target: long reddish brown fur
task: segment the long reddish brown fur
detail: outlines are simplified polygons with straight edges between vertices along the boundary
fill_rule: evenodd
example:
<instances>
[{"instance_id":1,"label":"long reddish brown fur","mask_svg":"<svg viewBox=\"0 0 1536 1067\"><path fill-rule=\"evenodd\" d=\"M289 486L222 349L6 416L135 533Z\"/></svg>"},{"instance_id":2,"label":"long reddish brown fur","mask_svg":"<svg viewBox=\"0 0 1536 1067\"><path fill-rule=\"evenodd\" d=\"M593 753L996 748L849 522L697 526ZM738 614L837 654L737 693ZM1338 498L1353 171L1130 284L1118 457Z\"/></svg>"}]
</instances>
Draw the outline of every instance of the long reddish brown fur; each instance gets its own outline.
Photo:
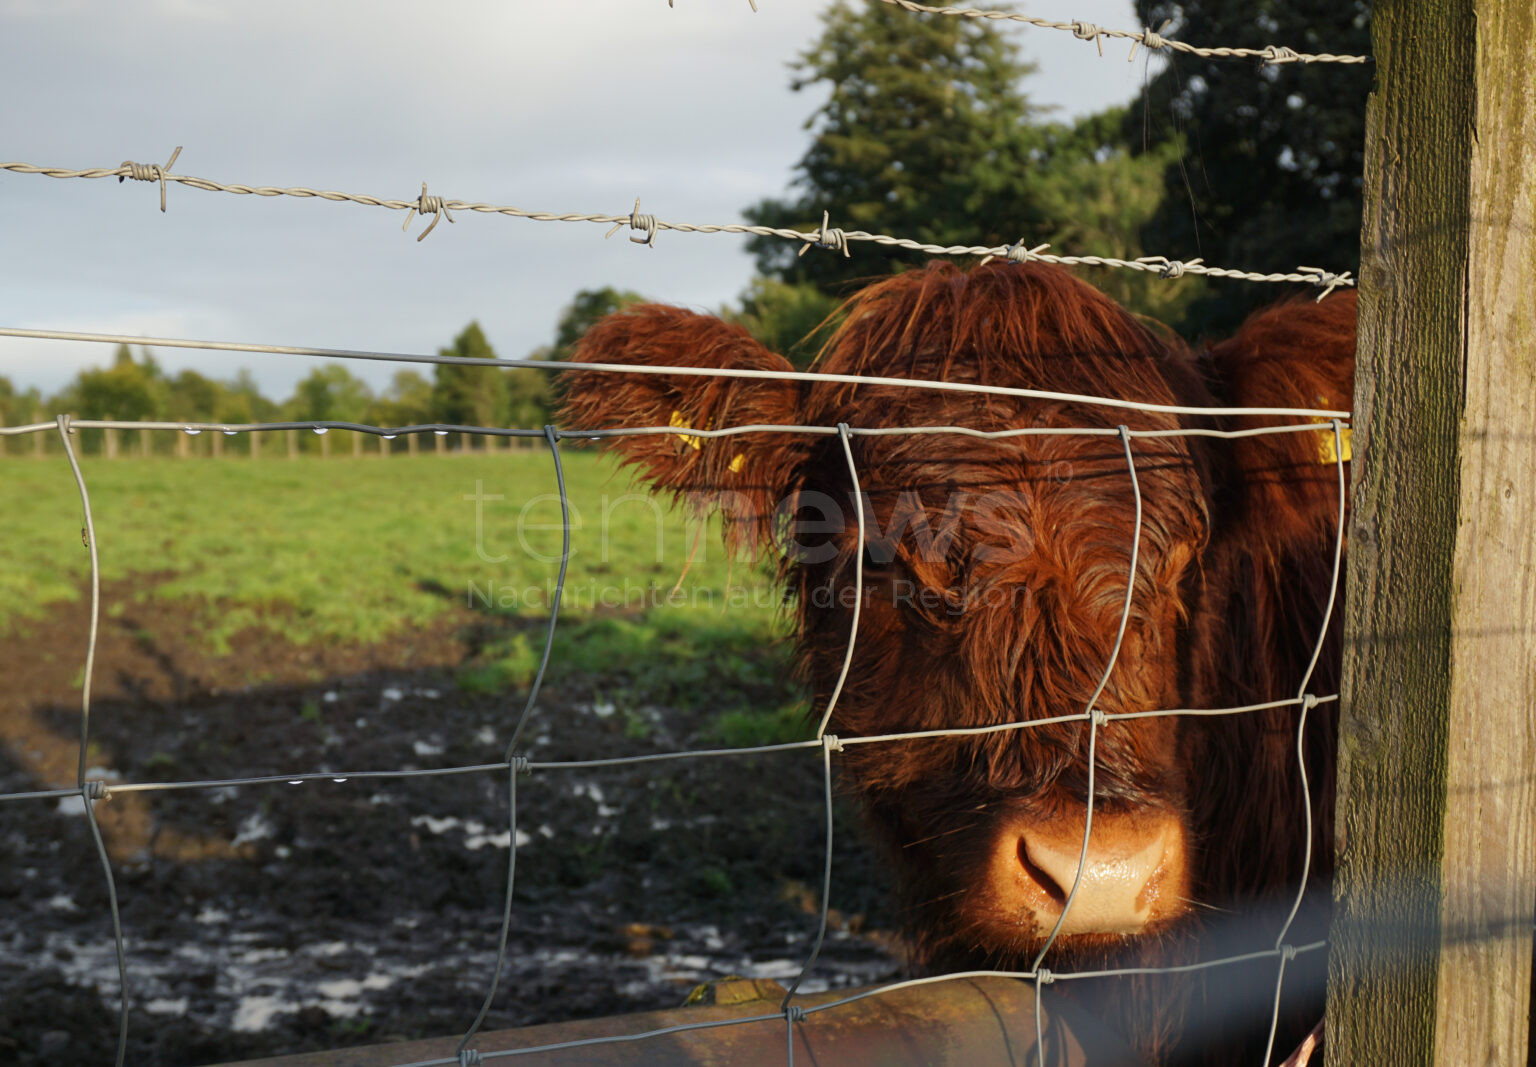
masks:
<instances>
[{"instance_id":1,"label":"long reddish brown fur","mask_svg":"<svg viewBox=\"0 0 1536 1067\"><path fill-rule=\"evenodd\" d=\"M689 445L674 435L623 438L616 447L658 487L711 501L726 513L733 536L776 555L796 612L798 661L819 709L829 697L849 642L854 558L864 553L866 592L852 666L831 726L843 736L973 726L1083 712L1108 661L1122 612L1135 512L1124 448L1119 436L1024 436L989 441L957 435L855 437L850 441L871 536L859 545L847 462L839 438L762 433ZM1329 591L1338 508L1338 470L1321 460L1321 432L1220 440L1180 436L1135 438L1132 448L1145 511L1126 642L1097 706L1109 711L1228 706L1293 697L1313 656ZM1354 295L1288 303L1255 316L1232 340L1200 354L1057 267L997 264L966 271L938 262L873 284L854 297L814 369L823 373L1015 386L1168 405L1346 408L1352 391ZM1296 707L1221 718L1153 718L1109 725L1098 733L1095 810L1176 812L1190 831L1193 901L1187 912L1134 938L1080 937L1052 951L1052 969L1167 964L1270 946L1301 878L1305 821L1296 756ZM918 969L1026 968L1039 932L999 926L977 886L997 819L1049 818L1086 795L1086 728L1074 722L969 738L849 746L840 768L896 869L908 937ZM834 382L749 381L569 374L564 419L574 427L762 424L1170 429L1284 424L1298 419L1193 417L1072 403ZM1273 962L1238 980L1232 972L1057 985L1119 1017L1141 1050L1167 1062L1221 1062L1262 1049ZM789 370L736 326L676 309L647 304L598 323L576 353L580 360ZM1331 872L1332 718L1325 704L1313 710L1304 748L1313 790L1312 885L1324 887ZM1307 1033L1320 1014L1320 979L1297 959L1279 1041ZM1339 649L1336 609L1307 691L1336 692ZM1317 938L1326 925L1325 890L1303 908L1291 944Z\"/></svg>"}]
</instances>

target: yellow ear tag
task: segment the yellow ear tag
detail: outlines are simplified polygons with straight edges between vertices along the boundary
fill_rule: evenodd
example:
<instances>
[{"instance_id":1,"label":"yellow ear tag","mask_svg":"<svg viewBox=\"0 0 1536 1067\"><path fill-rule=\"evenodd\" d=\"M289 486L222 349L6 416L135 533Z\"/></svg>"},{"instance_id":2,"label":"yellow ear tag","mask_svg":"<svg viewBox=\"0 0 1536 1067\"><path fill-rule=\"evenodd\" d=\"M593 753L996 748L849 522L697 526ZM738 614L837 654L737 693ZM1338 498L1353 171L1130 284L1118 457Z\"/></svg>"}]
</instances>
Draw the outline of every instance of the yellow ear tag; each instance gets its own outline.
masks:
<instances>
[{"instance_id":1,"label":"yellow ear tag","mask_svg":"<svg viewBox=\"0 0 1536 1067\"><path fill-rule=\"evenodd\" d=\"M684 433L675 435L686 445L697 451L701 451L703 439L697 435ZM691 428L680 411L675 410L671 413L669 424L672 428L684 429ZM745 454L737 453L730 462L727 468L733 473L739 473L744 466ZM706 421L705 430L710 429L712 424Z\"/></svg>"},{"instance_id":2,"label":"yellow ear tag","mask_svg":"<svg viewBox=\"0 0 1536 1067\"><path fill-rule=\"evenodd\" d=\"M1342 448L1342 462L1350 462L1352 457L1352 446L1351 441L1352 427L1342 425L1338 431L1338 441L1336 446L1335 437L1332 430L1319 434L1318 463L1326 465L1337 465L1340 461L1339 448ZM1311 420L1316 423L1327 425L1329 420L1319 418ZM1327 404L1325 398L1319 397L1319 404Z\"/></svg>"},{"instance_id":3,"label":"yellow ear tag","mask_svg":"<svg viewBox=\"0 0 1536 1067\"><path fill-rule=\"evenodd\" d=\"M694 435L680 433L676 436L685 444L697 451L702 448L702 439ZM669 425L674 428L691 428L680 411L674 410L671 414ZM705 430L709 428L706 422Z\"/></svg>"}]
</instances>

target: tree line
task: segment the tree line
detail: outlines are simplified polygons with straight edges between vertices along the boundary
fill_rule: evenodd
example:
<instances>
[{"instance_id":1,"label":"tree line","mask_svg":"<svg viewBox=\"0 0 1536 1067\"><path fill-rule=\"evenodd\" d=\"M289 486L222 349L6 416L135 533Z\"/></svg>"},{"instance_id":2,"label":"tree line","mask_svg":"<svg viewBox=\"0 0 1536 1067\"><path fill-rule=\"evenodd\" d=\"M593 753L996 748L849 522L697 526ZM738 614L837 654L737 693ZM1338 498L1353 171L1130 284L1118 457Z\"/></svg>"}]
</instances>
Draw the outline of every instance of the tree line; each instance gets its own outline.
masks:
<instances>
[{"instance_id":1,"label":"tree line","mask_svg":"<svg viewBox=\"0 0 1536 1067\"><path fill-rule=\"evenodd\" d=\"M1367 66L1305 65L1270 66L1169 56L1131 104L1063 123L1032 103L1026 90L1033 68L993 21L915 16L873 0L842 0L824 13L822 35L791 63L791 88L827 94L806 124L811 140L796 167L789 195L752 204L744 213L754 223L811 231L829 214L833 226L910 236L937 244L1050 244L1059 252L1108 254L1129 259L1152 253L1247 269L1286 270L1302 265L1357 269ZM0 376L0 420L13 426L40 411L68 411L78 416L216 421L331 420L398 425L423 422L538 427L551 416L551 383L546 372L441 364L429 374L404 369L377 392L339 363L317 367L283 401L265 398L246 371L222 382L188 370L167 374L149 353L123 349L110 367L85 371L54 397L19 390ZM724 315L800 368L808 365L837 319L838 303L866 279L916 264L910 253L861 243L852 258L768 237L750 240L758 274ZM1197 34L1201 42L1258 48L1277 43L1308 50L1360 53L1370 50L1366 0L1140 0L1141 24ZM1229 333L1252 308L1281 295L1270 287L1187 276L1177 281L1139 273L1084 268L1085 276L1117 300L1194 338ZM608 287L580 291L562 313L552 342L529 356L564 360L587 325L642 296ZM477 323L470 323L442 353L473 358L496 356ZM1084 62L1116 62L1087 53Z\"/></svg>"}]
</instances>

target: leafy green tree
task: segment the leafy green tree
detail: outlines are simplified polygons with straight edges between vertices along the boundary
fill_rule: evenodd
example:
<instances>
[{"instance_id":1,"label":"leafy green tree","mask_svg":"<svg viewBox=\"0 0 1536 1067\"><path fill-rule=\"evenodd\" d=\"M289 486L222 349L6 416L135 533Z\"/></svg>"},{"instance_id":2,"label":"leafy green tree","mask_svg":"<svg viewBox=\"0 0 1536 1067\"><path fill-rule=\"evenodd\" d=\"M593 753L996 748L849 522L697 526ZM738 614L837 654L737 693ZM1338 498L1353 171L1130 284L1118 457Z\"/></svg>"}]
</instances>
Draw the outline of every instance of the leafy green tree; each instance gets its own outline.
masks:
<instances>
[{"instance_id":1,"label":"leafy green tree","mask_svg":"<svg viewBox=\"0 0 1536 1067\"><path fill-rule=\"evenodd\" d=\"M724 308L722 316L741 325L758 341L771 350L784 356L798 369L804 369L810 365L835 323L838 302L810 283L789 283L770 278L756 277L741 296L739 309Z\"/></svg>"},{"instance_id":2,"label":"leafy green tree","mask_svg":"<svg viewBox=\"0 0 1536 1067\"><path fill-rule=\"evenodd\" d=\"M217 421L229 423L248 423L274 420L278 413L278 405L262 394L249 370L241 367L232 381L223 383L223 390L216 413Z\"/></svg>"},{"instance_id":3,"label":"leafy green tree","mask_svg":"<svg viewBox=\"0 0 1536 1067\"><path fill-rule=\"evenodd\" d=\"M43 407L43 399L37 389L20 390L7 378L0 376L0 423L10 426L33 422L33 416ZM0 456L9 451L18 451L32 447L29 442L9 437L0 437Z\"/></svg>"},{"instance_id":4,"label":"leafy green tree","mask_svg":"<svg viewBox=\"0 0 1536 1067\"><path fill-rule=\"evenodd\" d=\"M286 413L293 421L328 421L361 422L367 418L372 401L371 391L365 382L353 375L343 363L331 362L316 368L296 385L293 395L283 406Z\"/></svg>"},{"instance_id":5,"label":"leafy green tree","mask_svg":"<svg viewBox=\"0 0 1536 1067\"><path fill-rule=\"evenodd\" d=\"M167 381L167 406L172 418L191 420L215 420L223 404L225 390L222 383L189 369L184 369Z\"/></svg>"},{"instance_id":6,"label":"leafy green tree","mask_svg":"<svg viewBox=\"0 0 1536 1067\"><path fill-rule=\"evenodd\" d=\"M1175 258L1203 257L1210 264L1254 270L1290 270L1303 264L1337 271L1357 269L1363 164L1364 107L1373 75L1371 65L1285 64L1257 68L1250 62L1194 60L1174 55L1126 116L1128 139L1155 152L1166 144L1183 143L1186 149L1165 167L1163 203L1141 232L1146 247ZM1369 54L1369 5L1361 0L1143 0L1137 4L1144 26L1175 20L1167 33L1203 43L1260 48L1274 44L1311 52ZM1189 334L1229 332L1253 308L1278 297L1274 287L1214 280L1191 306L1181 326Z\"/></svg>"},{"instance_id":7,"label":"leafy green tree","mask_svg":"<svg viewBox=\"0 0 1536 1067\"><path fill-rule=\"evenodd\" d=\"M54 398L53 406L81 418L100 419L109 416L119 419L149 419L168 414L166 406L170 396L168 385L161 376L158 366L147 355L143 362L136 362L128 345L119 345L111 367L85 369Z\"/></svg>"},{"instance_id":8,"label":"leafy green tree","mask_svg":"<svg viewBox=\"0 0 1536 1067\"><path fill-rule=\"evenodd\" d=\"M1040 230L1028 237L1034 243L1051 243L1054 250L1070 253L1092 252L1130 259L1161 251L1143 246L1142 231L1163 207L1166 169L1176 163L1183 144L1175 139L1139 151L1126 139L1127 109L1113 108L1070 123L1042 124L1034 130L1033 168L1036 177L1035 202L1045 221ZM1084 267L1080 275L1125 306L1165 322L1180 320L1191 302L1205 293L1207 282L1194 274L1175 280L1148 273Z\"/></svg>"},{"instance_id":9,"label":"leafy green tree","mask_svg":"<svg viewBox=\"0 0 1536 1067\"><path fill-rule=\"evenodd\" d=\"M374 403L372 419L380 425L391 426L417 425L436 421L433 410L433 384L415 369L401 369L394 374L389 385Z\"/></svg>"},{"instance_id":10,"label":"leafy green tree","mask_svg":"<svg viewBox=\"0 0 1536 1067\"><path fill-rule=\"evenodd\" d=\"M806 230L820 226L823 211L830 212L830 225L848 230L894 233L934 243L1007 244L1041 231L1044 219L1034 199L1029 126L1038 113L1018 87L1034 67L1020 59L1017 47L988 21L953 18L916 18L887 4L841 1L826 10L822 35L792 65L794 90L827 87L828 99L808 122L813 141L796 167L794 199L761 201L745 213L753 223ZM839 292L849 280L880 274L913 261L911 253L860 243L850 258L817 248L798 256L801 247L777 238L754 238L750 244L760 273L788 281L810 281L826 292Z\"/></svg>"},{"instance_id":11,"label":"leafy green tree","mask_svg":"<svg viewBox=\"0 0 1536 1067\"><path fill-rule=\"evenodd\" d=\"M462 364L438 364L434 370L432 407L438 421L464 425L494 426L503 424L507 407L505 371L495 367L480 367ZM441 356L494 360L497 356L477 322L471 322L454 340L450 347L438 350Z\"/></svg>"}]
</instances>

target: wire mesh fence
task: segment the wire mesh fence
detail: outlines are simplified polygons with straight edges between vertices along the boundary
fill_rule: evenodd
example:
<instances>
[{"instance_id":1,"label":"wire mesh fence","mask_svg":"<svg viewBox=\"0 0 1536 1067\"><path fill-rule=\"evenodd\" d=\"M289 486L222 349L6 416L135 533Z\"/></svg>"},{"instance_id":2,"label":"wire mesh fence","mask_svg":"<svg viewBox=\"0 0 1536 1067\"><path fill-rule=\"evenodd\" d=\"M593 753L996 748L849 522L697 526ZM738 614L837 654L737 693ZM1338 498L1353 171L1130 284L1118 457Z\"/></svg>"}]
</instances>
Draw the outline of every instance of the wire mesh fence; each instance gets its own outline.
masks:
<instances>
[{"instance_id":1,"label":"wire mesh fence","mask_svg":"<svg viewBox=\"0 0 1536 1067\"><path fill-rule=\"evenodd\" d=\"M902 379L853 379L913 389L1060 399L1117 409L1172 411L1188 415L1298 417L1314 421L1237 430L1196 427L1166 430L1036 427L988 431L960 426L864 427L748 425L709 429L666 425L604 430L577 430L430 425L391 427L335 422L246 424L164 423L73 419L61 414L52 422L0 429L7 436L56 433L80 493L84 541L91 553L91 618L82 684L78 775L75 786L1 794L0 801L36 801L78 796L84 805L106 879L119 972L122 1026L119 1060L125 1047L131 983L111 865L95 816L95 805L115 795L255 786L469 774L506 776L510 840L501 933L485 999L474 1023L461 1041L459 1058L424 1062L451 1063L540 1051L469 1048L495 997L507 950L517 860L517 794L519 778L588 768L647 764L675 760L736 758L773 752L802 751L820 758L825 796L825 851L817 926L802 965L777 1012L705 1024L700 1028L781 1019L789 1031L787 1054L793 1060L793 1027L810 1023L814 1016L887 990L981 975L1008 977L1034 982L1037 996L1045 986L1058 982L1123 974L1180 973L1267 958L1276 960L1275 1016L1277 1020L1286 964L1298 953L1318 951L1323 943L1290 944L1286 939L1305 887L1305 877L1272 949L1190 965L1093 971L1053 971L1045 963L1081 883L1093 813L1092 754L1099 733L1108 723L1152 717L1240 715L1286 707L1295 707L1298 766L1304 794L1308 788L1301 752L1309 711L1338 698L1336 693L1314 694L1307 691L1332 613L1342 555L1345 455L1341 440L1349 414L1324 408L1194 408L1139 404L1118 398ZM859 473L850 444L856 438L946 434L994 440L1039 435L1083 435L1116 438L1123 449L1136 517L1129 574L1135 576L1141 533L1141 493L1133 442L1146 438L1196 436L1228 439L1294 433L1332 435L1339 510L1329 602L1307 674L1297 692L1257 704L1218 708L1172 708L1113 713L1095 706L1113 672L1132 607L1132 582L1126 583L1119 634L1093 697L1080 712L974 727L841 737L827 731L858 643L858 608L865 596L862 558L856 556L853 628L849 631L839 684L821 710L815 740L759 746L676 751L584 761L540 761L518 752L518 741L537 707L554 640L571 551L570 503L560 454L561 442L652 435L718 438L763 433L833 437L839 442L857 498ZM91 742L91 679L101 601L97 536L88 487L71 439L81 430L109 428L236 433L338 429L383 437L450 432L541 439L549 451L562 513L562 551L538 669L500 761L430 769L317 771L299 767L285 774L173 781L112 782L87 777L86 754ZM849 747L1003 733L1071 723L1087 725L1090 775L1086 800L1088 813L1077 874L1055 927L1028 970L970 971L911 980L805 1008L794 1003L795 990L814 968L826 935L832 870L832 758ZM757 372L591 364L560 364L562 370L759 378ZM654 1037L688 1028L670 1028L629 1038ZM1311 803L1305 805L1310 856ZM864 513L857 511L862 539Z\"/></svg>"},{"instance_id":2,"label":"wire mesh fence","mask_svg":"<svg viewBox=\"0 0 1536 1067\"><path fill-rule=\"evenodd\" d=\"M90 615L81 685L78 767L73 786L8 792L0 801L19 803L81 799L106 884L119 984L118 1065L126 1055L132 976L111 861L96 815L96 805L116 796L324 782L340 785L394 778L471 775L505 778L509 841L499 937L488 962L484 997L454 1056L408 1065L460 1064L613 1041L645 1040L681 1031L776 1021L785 1026L787 1060L795 1062L795 1030L856 1001L915 986L988 975L1033 982L1038 1028L1042 990L1055 983L1130 974L1171 975L1263 960L1276 965L1266 1064L1271 1059L1287 966L1299 954L1318 952L1325 943L1288 941L1307 886L1305 871L1272 947L1187 965L1058 971L1047 965L1083 882L1095 806L1095 749L1104 729L1114 723L1156 717L1237 716L1293 708L1297 766L1309 862L1314 828L1304 749L1310 711L1339 697L1310 690L1337 599L1343 555L1348 411L1325 407L1201 407L1140 403L1120 397L900 378L670 366L476 359L4 328L0 336L415 363L451 363L603 374L840 383L1042 401L1187 418L1246 417L1306 420L1238 430L1193 426L1159 430L1093 427L982 430L961 425L878 426L753 424L727 427L655 425L602 430L429 424L394 427L335 421L237 423L77 419L62 413L50 420L0 428L2 438L53 435L67 459L80 497L83 543L90 553ZM810 740L753 746L691 749L590 760L540 761L518 747L528 723L539 712L541 691L551 658L572 551L570 499L561 457L562 442L663 435L701 440L760 434L818 436L837 441L855 501L859 499L860 471L852 444L862 438L949 434L993 441L1041 434L1111 437L1122 451L1133 524L1117 635L1091 698L1072 713L973 726L842 737L829 730L859 645L865 578L862 556L854 555L853 610L839 675ZM324 771L297 765L288 773L251 776L115 782L89 776L87 755L92 739L92 680L102 603L98 537L88 484L75 447L82 430L118 430L239 435L338 430L389 440L451 434L526 440L547 448L561 509L561 552L537 670L498 761L426 769ZM733 759L773 752L799 752L819 763L823 788L823 856L815 929L807 932L802 963L777 1009L736 1019L535 1048L487 1049L473 1046L500 989L514 907L519 835L519 781L597 767L641 766L676 760ZM894 983L808 1007L796 1002L797 990L815 969L827 935L834 853L833 766L849 748L1010 733L1073 724L1086 729L1087 777L1084 826L1076 870L1055 924L1027 969L955 972ZM1097 705L1114 674L1131 615L1144 524L1136 442L1161 437L1239 438L1296 433L1332 437L1330 455L1337 474L1337 512L1327 602L1305 674L1295 692L1240 706L1107 711ZM1269 273L1208 266L1198 259L1051 254L1045 245L938 245L898 236L833 228L829 212L817 230L666 221L635 208L623 213L563 213L449 198L422 190L416 197L396 199L298 186L247 185L172 173L180 148L162 165L126 161L118 166L78 169L4 161L0 170L63 179L116 178L157 184L164 212L169 184L232 195L325 200L406 212L405 229L417 215L430 218L418 241L456 212L607 226L607 237L627 227L633 242L652 246L661 232L742 234L775 238L845 254L862 242L940 256L1000 257L1010 261L1131 270L1175 278L1188 274L1315 287L1320 296L1355 284L1350 274L1309 267ZM1154 32L1109 30L1079 21L1053 22L1012 13L881 0L914 13L1018 21L1069 32L1083 41L1128 40L1133 46L1218 58L1251 58L1265 63L1362 63L1367 57L1299 53L1279 45L1258 49L1196 48ZM854 507L861 543L865 534L865 509ZM1044 1060L1044 1034L1036 1030L1036 1055Z\"/></svg>"}]
</instances>

